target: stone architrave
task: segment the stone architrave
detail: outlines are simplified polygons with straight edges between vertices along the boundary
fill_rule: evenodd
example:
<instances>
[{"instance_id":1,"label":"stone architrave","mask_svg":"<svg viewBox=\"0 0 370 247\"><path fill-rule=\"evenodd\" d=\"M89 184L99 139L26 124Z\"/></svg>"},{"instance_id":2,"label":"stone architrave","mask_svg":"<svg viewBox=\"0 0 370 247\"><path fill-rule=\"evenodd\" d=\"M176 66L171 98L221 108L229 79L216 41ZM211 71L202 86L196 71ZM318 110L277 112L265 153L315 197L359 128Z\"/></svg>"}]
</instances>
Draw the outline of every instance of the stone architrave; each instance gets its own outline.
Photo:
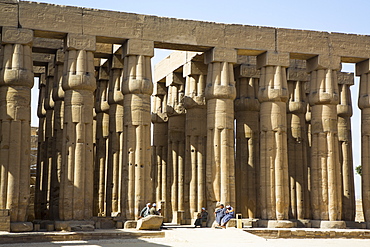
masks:
<instances>
[{"instance_id":1,"label":"stone architrave","mask_svg":"<svg viewBox=\"0 0 370 247\"><path fill-rule=\"evenodd\" d=\"M308 174L307 151L308 144L307 140L306 121L305 116L307 108L307 101L305 91L305 85L309 80L308 74L306 73L305 64L301 61L291 60L291 65L288 70L288 84L289 98L287 106L287 130L288 160L289 174L290 196L289 219L306 219L306 204L310 204L307 200L308 196Z\"/></svg>"},{"instance_id":2,"label":"stone architrave","mask_svg":"<svg viewBox=\"0 0 370 247\"><path fill-rule=\"evenodd\" d=\"M94 215L101 216L108 216L106 209L107 198L106 197L106 192L108 184L107 167L109 126L109 117L108 90L108 86L109 74L107 66L100 66L99 69L97 84L97 88L95 92L95 101L96 123L96 135L95 158L94 181Z\"/></svg>"},{"instance_id":3,"label":"stone architrave","mask_svg":"<svg viewBox=\"0 0 370 247\"><path fill-rule=\"evenodd\" d=\"M65 72L63 81L64 97L64 109L63 148L62 158L63 166L60 191L60 219L65 221L68 220L86 220L93 216L93 112L94 100L93 93L96 87L96 82L94 74L94 57L93 52L95 49L95 36L82 35L78 34L68 34L65 41Z\"/></svg>"},{"instance_id":4,"label":"stone architrave","mask_svg":"<svg viewBox=\"0 0 370 247\"><path fill-rule=\"evenodd\" d=\"M226 204L235 205L235 177L234 154L234 100L236 96L236 92L233 68L233 64L237 62L237 55L236 50L216 47L208 51L205 55L205 63L208 64L207 80L205 93L207 108L207 145L206 176L206 184L207 208L214 208L217 202ZM214 214L209 214L211 222L214 218Z\"/></svg>"},{"instance_id":5,"label":"stone architrave","mask_svg":"<svg viewBox=\"0 0 370 247\"><path fill-rule=\"evenodd\" d=\"M168 142L168 119L166 111L167 109L167 91L165 86L165 82L156 82L154 85L154 90L152 98L152 112L151 119L153 126L153 131L152 162L154 178L153 181L153 187L156 191L153 191L155 200L159 206L162 201L165 208L161 207L163 217L166 222L167 219L169 207L166 207L166 202L170 199L169 197L167 181L167 163L168 154L167 150Z\"/></svg>"},{"instance_id":6,"label":"stone architrave","mask_svg":"<svg viewBox=\"0 0 370 247\"><path fill-rule=\"evenodd\" d=\"M178 222L176 211L185 211L184 202L184 191L185 193L184 174L185 169L184 165L185 159L185 109L183 104L184 98L184 89L185 81L181 74L174 72L166 76L166 83L168 92L167 95L167 106L166 110L168 118L168 177L167 181L170 185L171 196L170 205L167 206L173 209L170 213L169 218L171 218L171 214L172 212L172 222Z\"/></svg>"},{"instance_id":7,"label":"stone architrave","mask_svg":"<svg viewBox=\"0 0 370 247\"><path fill-rule=\"evenodd\" d=\"M342 181L343 187L342 197L343 216L343 220L348 221L354 221L356 212L354 184L353 162L352 151L351 119L352 113L352 104L350 88L354 83L354 73L338 73L339 99L339 104L337 105L338 121L338 129L339 151L339 159L341 166Z\"/></svg>"},{"instance_id":8,"label":"stone architrave","mask_svg":"<svg viewBox=\"0 0 370 247\"><path fill-rule=\"evenodd\" d=\"M205 167L206 157L207 131L205 121L205 117L207 113L205 98L205 92L207 67L204 62L194 61L188 61L183 68L183 75L186 79L185 89L184 106L186 110L185 131L185 182L186 188L185 199L188 203L189 210L185 209L185 218L190 219L195 212L201 212L202 207L206 207L205 181Z\"/></svg>"},{"instance_id":9,"label":"stone architrave","mask_svg":"<svg viewBox=\"0 0 370 247\"><path fill-rule=\"evenodd\" d=\"M27 29L2 27L0 62L0 131L1 138L0 141L0 209L10 209L10 222L22 222L26 221L27 217L26 213L30 195L30 145L31 130L30 126L31 116L30 102L31 96L31 89L34 83L32 61L32 51L33 31Z\"/></svg>"},{"instance_id":10,"label":"stone architrave","mask_svg":"<svg viewBox=\"0 0 370 247\"><path fill-rule=\"evenodd\" d=\"M125 217L126 213L126 208L121 209L121 201L126 201L127 197L127 192L120 193L121 189L122 169L127 166L123 166L123 156L127 154L123 154L123 135L124 137L123 128L123 95L122 91L123 73L123 63L120 54L114 54L112 57L110 69L110 76L108 86L109 121L108 153L107 181L107 185L111 184L111 186L107 186L106 206L107 216L110 216L111 213L121 213L121 216ZM125 171L127 174L127 169Z\"/></svg>"},{"instance_id":11,"label":"stone architrave","mask_svg":"<svg viewBox=\"0 0 370 247\"><path fill-rule=\"evenodd\" d=\"M364 217L369 229L370 215L370 154L370 90L370 63L369 59L364 61L356 64L356 75L360 76L360 85L359 94L358 105L361 110L361 150L362 180L362 204Z\"/></svg>"},{"instance_id":12,"label":"stone architrave","mask_svg":"<svg viewBox=\"0 0 370 247\"><path fill-rule=\"evenodd\" d=\"M46 81L45 74L41 74L39 78L39 97L38 102L37 115L39 119L38 137L37 158L36 176L35 193L35 219L47 219L47 206L48 180L49 178L48 173L49 169L47 165L46 150L45 132L46 118L46 111L44 106L46 95Z\"/></svg>"},{"instance_id":13,"label":"stone architrave","mask_svg":"<svg viewBox=\"0 0 370 247\"><path fill-rule=\"evenodd\" d=\"M288 168L287 145L286 104L288 97L288 91L286 75L286 69L289 65L289 54L281 54L273 52L267 52L257 57L257 68L261 68L260 82L258 96L260 103L260 188L261 218L271 220L287 220L289 217L288 213L289 205L289 181Z\"/></svg>"},{"instance_id":14,"label":"stone architrave","mask_svg":"<svg viewBox=\"0 0 370 247\"><path fill-rule=\"evenodd\" d=\"M122 180L122 188L128 188L121 191L121 195L127 192L127 201L121 201L122 205L122 210L126 209L126 218L130 220L138 217L140 211L148 201L152 201L152 189L149 185L151 184L151 145L150 141L151 129L150 100L150 96L153 90L151 67L151 58L154 54L154 43L150 41L130 39L124 43L123 47L124 67L124 78L122 86L122 91L124 95L124 139L123 164L127 169L127 175L123 173Z\"/></svg>"},{"instance_id":15,"label":"stone architrave","mask_svg":"<svg viewBox=\"0 0 370 247\"><path fill-rule=\"evenodd\" d=\"M49 202L50 206L50 219L59 220L59 199L61 178L62 164L63 135L63 127L64 105L64 91L62 87L64 65L64 52L58 49L55 55L54 68L54 77L52 94L52 98L54 102L54 109L53 124L54 122L53 136L55 141L52 144L52 153L53 161L52 159L51 178L51 197Z\"/></svg>"},{"instance_id":16,"label":"stone architrave","mask_svg":"<svg viewBox=\"0 0 370 247\"><path fill-rule=\"evenodd\" d=\"M236 125L236 162L235 166L236 188L236 207L244 218L255 218L259 217L258 199L259 201L258 191L259 177L258 179L259 169L259 116L260 104L258 100L259 71L256 68L254 60L254 65L242 64L236 69L236 98L234 102Z\"/></svg>"},{"instance_id":17,"label":"stone architrave","mask_svg":"<svg viewBox=\"0 0 370 247\"><path fill-rule=\"evenodd\" d=\"M311 178L311 201L312 219L324 221L337 221L342 219L342 180L339 160L337 106L339 102L339 97L337 71L340 67L340 58L317 56L307 61L307 70L311 73L310 82L310 87L309 102L311 106Z\"/></svg>"}]
</instances>

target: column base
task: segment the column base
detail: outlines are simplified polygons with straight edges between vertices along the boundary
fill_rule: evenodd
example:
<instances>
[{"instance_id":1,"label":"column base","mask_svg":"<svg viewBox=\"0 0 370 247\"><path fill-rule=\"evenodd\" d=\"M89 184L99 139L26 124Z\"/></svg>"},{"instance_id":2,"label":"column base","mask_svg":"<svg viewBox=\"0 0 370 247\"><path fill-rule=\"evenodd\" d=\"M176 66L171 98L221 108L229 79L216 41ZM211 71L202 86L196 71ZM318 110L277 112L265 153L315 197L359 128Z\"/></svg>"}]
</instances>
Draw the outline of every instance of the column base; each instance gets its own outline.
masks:
<instances>
[{"instance_id":1,"label":"column base","mask_svg":"<svg viewBox=\"0 0 370 247\"><path fill-rule=\"evenodd\" d=\"M320 228L325 229L346 229L346 225L345 221L321 221L320 226Z\"/></svg>"},{"instance_id":2,"label":"column base","mask_svg":"<svg viewBox=\"0 0 370 247\"><path fill-rule=\"evenodd\" d=\"M83 221L55 221L55 229L58 231L94 231L95 229L95 222L93 221L81 220Z\"/></svg>"},{"instance_id":3,"label":"column base","mask_svg":"<svg viewBox=\"0 0 370 247\"><path fill-rule=\"evenodd\" d=\"M11 222L10 225L10 231L13 232L28 232L33 231L33 226L32 222Z\"/></svg>"},{"instance_id":4,"label":"column base","mask_svg":"<svg viewBox=\"0 0 370 247\"><path fill-rule=\"evenodd\" d=\"M305 219L299 219L295 220L291 220L296 223L296 227L301 228L311 228L312 226L311 220Z\"/></svg>"},{"instance_id":5,"label":"column base","mask_svg":"<svg viewBox=\"0 0 370 247\"><path fill-rule=\"evenodd\" d=\"M297 223L293 221L289 220L269 220L267 226L269 228L293 228L297 227Z\"/></svg>"}]
</instances>

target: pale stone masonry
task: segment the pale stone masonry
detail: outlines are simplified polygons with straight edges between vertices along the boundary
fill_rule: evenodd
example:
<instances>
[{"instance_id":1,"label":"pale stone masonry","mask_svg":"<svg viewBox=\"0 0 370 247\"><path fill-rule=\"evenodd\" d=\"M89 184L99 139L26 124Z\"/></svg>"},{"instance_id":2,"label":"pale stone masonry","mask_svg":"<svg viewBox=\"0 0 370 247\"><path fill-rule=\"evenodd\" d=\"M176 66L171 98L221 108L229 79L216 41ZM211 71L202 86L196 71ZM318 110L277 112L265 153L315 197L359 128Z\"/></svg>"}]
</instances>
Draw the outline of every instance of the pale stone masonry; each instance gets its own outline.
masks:
<instances>
[{"instance_id":1,"label":"pale stone masonry","mask_svg":"<svg viewBox=\"0 0 370 247\"><path fill-rule=\"evenodd\" d=\"M212 212L217 203L229 204L245 218L258 222L258 226L277 227L309 226L327 228L343 228L353 224L355 213L351 128L362 128L362 186L364 219L370 228L370 207L369 110L370 36L203 22L22 1L0 0L1 47L0 52L0 213L0 230L23 231L32 230L32 218L27 215L30 193L30 98L34 77L39 77L39 126L38 155L35 192L35 223L54 222L57 229L68 229L73 225L83 225L88 228L96 227L137 219L140 211L148 202L156 202L166 222L190 224L203 206L210 212L210 226L214 217ZM341 63L356 63L356 75L360 77L359 107L362 113L361 126L351 126L352 106L349 87L354 84L354 75L340 72ZM155 48L179 50L156 65L153 81L151 60Z\"/></svg>"}]
</instances>

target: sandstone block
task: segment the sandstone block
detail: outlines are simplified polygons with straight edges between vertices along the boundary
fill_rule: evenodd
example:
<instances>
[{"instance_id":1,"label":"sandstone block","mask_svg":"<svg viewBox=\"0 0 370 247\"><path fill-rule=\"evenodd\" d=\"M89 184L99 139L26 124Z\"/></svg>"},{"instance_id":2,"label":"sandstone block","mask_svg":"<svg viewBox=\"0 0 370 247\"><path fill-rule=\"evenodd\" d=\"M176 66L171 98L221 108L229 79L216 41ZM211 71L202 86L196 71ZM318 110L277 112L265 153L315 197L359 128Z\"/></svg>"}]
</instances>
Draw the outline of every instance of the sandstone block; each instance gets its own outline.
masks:
<instances>
[{"instance_id":1,"label":"sandstone block","mask_svg":"<svg viewBox=\"0 0 370 247\"><path fill-rule=\"evenodd\" d=\"M83 50L90 51L95 51L96 49L96 37L94 36L89 35L75 34L70 33L67 35L66 42L66 47L69 49Z\"/></svg>"},{"instance_id":2,"label":"sandstone block","mask_svg":"<svg viewBox=\"0 0 370 247\"><path fill-rule=\"evenodd\" d=\"M95 222L93 221L55 221L55 229L58 231L89 231L94 229L94 226Z\"/></svg>"},{"instance_id":3,"label":"sandstone block","mask_svg":"<svg viewBox=\"0 0 370 247\"><path fill-rule=\"evenodd\" d=\"M321 221L320 226L320 228L327 229L346 229L346 225L345 221Z\"/></svg>"},{"instance_id":4,"label":"sandstone block","mask_svg":"<svg viewBox=\"0 0 370 247\"><path fill-rule=\"evenodd\" d=\"M271 228L291 228L296 227L296 222L291 221L287 220L269 220L268 222L268 226L266 227Z\"/></svg>"},{"instance_id":5,"label":"sandstone block","mask_svg":"<svg viewBox=\"0 0 370 247\"><path fill-rule=\"evenodd\" d=\"M216 47L210 50L205 53L205 63L208 64L214 62L223 62L236 63L237 61L237 51L234 49L218 47Z\"/></svg>"},{"instance_id":6,"label":"sandstone block","mask_svg":"<svg viewBox=\"0 0 370 247\"><path fill-rule=\"evenodd\" d=\"M10 223L10 230L13 232L24 232L33 231L33 224L30 222L14 222Z\"/></svg>"},{"instance_id":7,"label":"sandstone block","mask_svg":"<svg viewBox=\"0 0 370 247\"><path fill-rule=\"evenodd\" d=\"M135 229L137 226L137 221L131 220L129 220L125 222L124 225L124 229Z\"/></svg>"},{"instance_id":8,"label":"sandstone block","mask_svg":"<svg viewBox=\"0 0 370 247\"><path fill-rule=\"evenodd\" d=\"M339 56L334 56L322 55L318 55L320 56L316 56L307 60L307 72L309 72L320 69L327 69L340 70L341 66L341 61Z\"/></svg>"},{"instance_id":9,"label":"sandstone block","mask_svg":"<svg viewBox=\"0 0 370 247\"><path fill-rule=\"evenodd\" d=\"M139 230L159 230L163 222L163 218L162 216L154 215L150 215L146 217L138 220L136 229Z\"/></svg>"},{"instance_id":10,"label":"sandstone block","mask_svg":"<svg viewBox=\"0 0 370 247\"><path fill-rule=\"evenodd\" d=\"M264 66L278 66L289 67L290 63L290 60L289 53L280 53L268 51L258 56L257 57L257 67L258 69Z\"/></svg>"},{"instance_id":11,"label":"sandstone block","mask_svg":"<svg viewBox=\"0 0 370 247\"><path fill-rule=\"evenodd\" d=\"M2 32L1 39L2 43L21 44L31 44L33 40L33 31L28 29L24 29L12 27L3 27Z\"/></svg>"},{"instance_id":12,"label":"sandstone block","mask_svg":"<svg viewBox=\"0 0 370 247\"><path fill-rule=\"evenodd\" d=\"M152 57L154 56L154 42L150 41L134 39L130 39L125 42L123 46L123 56L134 55L142 55Z\"/></svg>"},{"instance_id":13,"label":"sandstone block","mask_svg":"<svg viewBox=\"0 0 370 247\"><path fill-rule=\"evenodd\" d=\"M0 4L0 22L1 22L3 26L10 26L17 27L18 25L18 8L16 4L10 4L8 3L19 2L15 0L9 0L7 1L2 1Z\"/></svg>"},{"instance_id":14,"label":"sandstone block","mask_svg":"<svg viewBox=\"0 0 370 247\"><path fill-rule=\"evenodd\" d=\"M235 219L231 219L227 222L226 227L227 228L236 228L237 224L237 220Z\"/></svg>"}]
</instances>

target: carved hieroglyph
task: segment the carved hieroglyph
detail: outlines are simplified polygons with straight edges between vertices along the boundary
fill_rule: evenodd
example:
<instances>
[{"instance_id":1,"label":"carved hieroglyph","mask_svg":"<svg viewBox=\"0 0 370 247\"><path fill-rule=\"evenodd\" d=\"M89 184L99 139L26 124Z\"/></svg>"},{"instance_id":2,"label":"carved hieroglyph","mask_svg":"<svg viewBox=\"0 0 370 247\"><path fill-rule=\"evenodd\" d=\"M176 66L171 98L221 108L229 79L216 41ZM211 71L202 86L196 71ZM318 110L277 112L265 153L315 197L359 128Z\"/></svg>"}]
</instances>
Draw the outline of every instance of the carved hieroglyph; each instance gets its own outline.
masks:
<instances>
[{"instance_id":1,"label":"carved hieroglyph","mask_svg":"<svg viewBox=\"0 0 370 247\"><path fill-rule=\"evenodd\" d=\"M33 31L25 29L10 28L2 27L2 33L0 63L0 131L1 136L0 147L0 209L11 209L10 214L10 220L13 222L19 222L26 221L26 212L28 204L30 188L29 189L30 179L30 138L31 134L30 121L31 110L30 109L31 89L33 85L32 56L31 46L33 39Z\"/></svg>"}]
</instances>

